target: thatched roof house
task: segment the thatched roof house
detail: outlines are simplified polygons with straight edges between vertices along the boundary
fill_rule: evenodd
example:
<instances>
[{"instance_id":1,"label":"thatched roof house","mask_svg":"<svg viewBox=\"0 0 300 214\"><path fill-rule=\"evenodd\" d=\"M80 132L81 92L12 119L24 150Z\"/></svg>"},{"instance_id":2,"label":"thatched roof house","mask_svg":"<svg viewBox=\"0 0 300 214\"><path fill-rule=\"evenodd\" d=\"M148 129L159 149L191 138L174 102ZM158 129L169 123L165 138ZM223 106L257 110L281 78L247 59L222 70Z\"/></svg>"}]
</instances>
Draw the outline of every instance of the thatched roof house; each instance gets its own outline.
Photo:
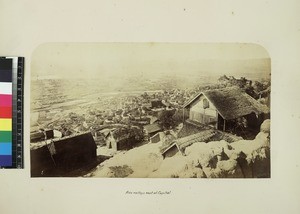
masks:
<instances>
[{"instance_id":1,"label":"thatched roof house","mask_svg":"<svg viewBox=\"0 0 300 214\"><path fill-rule=\"evenodd\" d=\"M187 114L188 119L203 124L214 124L217 128L225 130L225 121L228 121L251 115L255 115L257 119L262 115L267 115L271 112L267 106L260 103L256 100L244 92L240 88L234 87L227 88L204 91L198 94L190 100L183 106ZM266 117L259 119L259 121L263 120ZM261 124L256 124L257 127Z\"/></svg>"},{"instance_id":2,"label":"thatched roof house","mask_svg":"<svg viewBox=\"0 0 300 214\"><path fill-rule=\"evenodd\" d=\"M112 149L115 151L123 150L127 150L131 149L142 140L142 130L138 129L140 128L134 127L128 128L122 127L109 132L106 136L106 144L107 148Z\"/></svg>"},{"instance_id":3,"label":"thatched roof house","mask_svg":"<svg viewBox=\"0 0 300 214\"><path fill-rule=\"evenodd\" d=\"M216 108L219 113L224 119L228 120L233 119L250 114L253 112L257 114L265 113L269 113L270 111L268 107L260 103L237 87L232 87L228 88L218 89L205 91L198 94L184 105L184 109L188 107L192 104L202 95L204 95Z\"/></svg>"}]
</instances>

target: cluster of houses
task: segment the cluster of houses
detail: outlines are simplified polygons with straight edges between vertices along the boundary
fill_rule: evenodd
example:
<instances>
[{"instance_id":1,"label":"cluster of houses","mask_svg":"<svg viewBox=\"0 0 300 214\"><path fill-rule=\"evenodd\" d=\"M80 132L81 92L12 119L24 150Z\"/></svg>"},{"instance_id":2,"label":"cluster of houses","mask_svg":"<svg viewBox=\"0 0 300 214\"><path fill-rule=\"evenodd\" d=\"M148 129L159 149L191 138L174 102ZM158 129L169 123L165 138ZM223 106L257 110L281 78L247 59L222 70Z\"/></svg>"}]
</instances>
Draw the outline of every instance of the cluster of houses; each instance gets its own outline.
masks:
<instances>
[{"instance_id":1,"label":"cluster of houses","mask_svg":"<svg viewBox=\"0 0 300 214\"><path fill-rule=\"evenodd\" d=\"M102 111L95 112L88 117L80 116L74 113L69 114L69 120L78 125L79 124L81 128L77 130L73 129L67 134L61 131L63 138L55 140L53 146L64 145L60 142L65 141L65 149L59 149L61 156L60 158L54 158L58 162L63 161L67 164L67 160L76 159L75 163L85 163L95 158L97 144L116 151L123 150L128 150L136 146L141 145L141 142L148 143L154 143L163 142L163 147L161 151L163 158L169 157L179 153L184 154L184 149L186 146L196 142L203 142L203 136L206 135L205 139L209 139L217 133L214 130L239 134L249 131L257 131L264 120L270 117L270 111L268 107L262 104L237 87L228 87L226 88L202 91L188 99L188 94L178 90L174 90L171 92L161 92L150 95L145 93L138 97L132 97L113 109L109 113ZM183 109L183 124L187 124L200 128L205 127L205 132L201 132L179 138L176 132L172 130L163 130L158 117L159 112L173 109ZM36 165L39 161L39 166L43 165L43 160L48 147L44 145L44 149L39 148L31 150L32 166ZM50 129L45 131L32 133L31 138L31 142L43 141L46 138L53 138L54 134ZM36 174L41 173L42 167L37 167ZM49 157L46 164L55 163ZM86 158L87 154L91 155L92 159ZM72 150L73 145L79 151ZM84 147L88 147L80 151L79 147ZM58 152L52 155L58 157ZM65 127L68 120L64 120Z\"/></svg>"}]
</instances>

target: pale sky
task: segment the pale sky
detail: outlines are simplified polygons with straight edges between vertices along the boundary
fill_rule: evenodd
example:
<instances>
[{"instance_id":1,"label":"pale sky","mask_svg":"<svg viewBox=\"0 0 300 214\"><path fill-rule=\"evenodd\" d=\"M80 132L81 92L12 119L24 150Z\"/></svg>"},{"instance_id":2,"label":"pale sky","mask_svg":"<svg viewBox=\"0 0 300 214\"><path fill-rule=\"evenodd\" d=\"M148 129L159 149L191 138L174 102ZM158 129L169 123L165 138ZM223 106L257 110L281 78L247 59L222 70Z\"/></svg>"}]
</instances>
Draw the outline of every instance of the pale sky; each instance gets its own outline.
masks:
<instances>
[{"instance_id":1,"label":"pale sky","mask_svg":"<svg viewBox=\"0 0 300 214\"><path fill-rule=\"evenodd\" d=\"M246 72L260 72L265 75L270 73L270 63L269 56L266 50L259 45L251 44L238 44L236 43L228 44L175 43L47 43L38 47L34 52L32 57L31 72L33 78L37 77L41 78L49 76L60 78L104 78L107 76L117 76L143 74L147 77L164 74L189 75L201 75L235 73L241 73L240 77Z\"/></svg>"}]
</instances>

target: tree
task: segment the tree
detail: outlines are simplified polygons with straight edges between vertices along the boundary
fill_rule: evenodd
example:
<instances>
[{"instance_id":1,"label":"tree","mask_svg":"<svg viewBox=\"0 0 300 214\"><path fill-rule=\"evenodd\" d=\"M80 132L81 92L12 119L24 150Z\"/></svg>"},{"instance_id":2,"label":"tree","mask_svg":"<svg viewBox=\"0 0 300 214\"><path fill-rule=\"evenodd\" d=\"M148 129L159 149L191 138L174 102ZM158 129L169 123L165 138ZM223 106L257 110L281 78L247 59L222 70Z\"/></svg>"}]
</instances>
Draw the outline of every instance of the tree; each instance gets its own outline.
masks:
<instances>
[{"instance_id":1,"label":"tree","mask_svg":"<svg viewBox=\"0 0 300 214\"><path fill-rule=\"evenodd\" d=\"M158 119L160 122L160 124L163 128L168 129L174 126L175 124L175 122L173 116L175 112L175 108L174 110L163 110L163 111L159 113L158 118Z\"/></svg>"},{"instance_id":2,"label":"tree","mask_svg":"<svg viewBox=\"0 0 300 214\"><path fill-rule=\"evenodd\" d=\"M129 126L125 127L121 127L116 129L113 133L113 134L116 139L120 139L124 138L125 135L127 137L125 138L130 138L134 137L135 141L135 142L132 143L138 143L142 141L144 137L144 134L142 129L136 127L132 127Z\"/></svg>"},{"instance_id":3,"label":"tree","mask_svg":"<svg viewBox=\"0 0 300 214\"><path fill-rule=\"evenodd\" d=\"M183 122L183 109L180 109L176 110L173 116L173 118L175 125L177 125Z\"/></svg>"}]
</instances>

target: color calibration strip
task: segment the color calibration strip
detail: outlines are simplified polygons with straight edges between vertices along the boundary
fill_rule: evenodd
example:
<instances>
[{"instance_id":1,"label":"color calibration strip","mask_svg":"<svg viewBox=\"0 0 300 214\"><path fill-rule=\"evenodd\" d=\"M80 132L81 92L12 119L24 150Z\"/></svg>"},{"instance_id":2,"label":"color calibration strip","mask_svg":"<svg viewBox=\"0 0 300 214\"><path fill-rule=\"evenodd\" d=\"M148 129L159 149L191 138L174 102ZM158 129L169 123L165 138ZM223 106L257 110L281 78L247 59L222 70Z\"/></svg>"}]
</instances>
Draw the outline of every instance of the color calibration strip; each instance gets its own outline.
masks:
<instances>
[{"instance_id":1,"label":"color calibration strip","mask_svg":"<svg viewBox=\"0 0 300 214\"><path fill-rule=\"evenodd\" d=\"M23 168L23 81L24 57L0 57L0 168Z\"/></svg>"},{"instance_id":2,"label":"color calibration strip","mask_svg":"<svg viewBox=\"0 0 300 214\"><path fill-rule=\"evenodd\" d=\"M12 68L13 62L12 64L13 59L0 59L0 166L12 166Z\"/></svg>"}]
</instances>

